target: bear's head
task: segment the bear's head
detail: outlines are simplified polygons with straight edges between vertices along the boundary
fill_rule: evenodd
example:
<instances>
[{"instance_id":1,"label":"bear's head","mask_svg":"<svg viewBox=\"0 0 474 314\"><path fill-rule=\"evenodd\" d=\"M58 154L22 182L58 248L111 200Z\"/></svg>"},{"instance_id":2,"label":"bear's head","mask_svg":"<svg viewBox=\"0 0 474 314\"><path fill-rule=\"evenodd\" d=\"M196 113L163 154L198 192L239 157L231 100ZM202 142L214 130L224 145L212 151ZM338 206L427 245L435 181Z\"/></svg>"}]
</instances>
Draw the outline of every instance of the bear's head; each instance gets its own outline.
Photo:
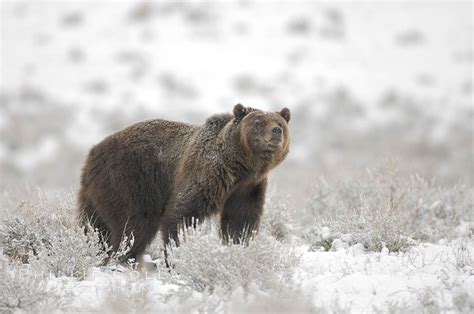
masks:
<instances>
[{"instance_id":1,"label":"bear's head","mask_svg":"<svg viewBox=\"0 0 474 314\"><path fill-rule=\"evenodd\" d=\"M288 108L284 108L278 112L266 112L238 104L233 108L233 113L235 117L235 123L239 124L240 143L246 153L250 154L256 157L261 156L270 157L273 166L277 165L285 159L289 151L290 135L288 124L291 115Z\"/></svg>"}]
</instances>

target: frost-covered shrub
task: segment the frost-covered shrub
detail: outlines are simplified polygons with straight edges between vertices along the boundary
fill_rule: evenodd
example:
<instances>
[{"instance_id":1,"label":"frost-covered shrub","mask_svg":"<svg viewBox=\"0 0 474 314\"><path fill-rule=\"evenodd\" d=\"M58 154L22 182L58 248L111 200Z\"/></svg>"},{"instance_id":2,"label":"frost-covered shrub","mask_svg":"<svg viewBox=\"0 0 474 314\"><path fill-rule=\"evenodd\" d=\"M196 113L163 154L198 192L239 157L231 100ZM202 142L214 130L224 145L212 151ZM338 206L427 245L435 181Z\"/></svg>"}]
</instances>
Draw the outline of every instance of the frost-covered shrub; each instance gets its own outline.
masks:
<instances>
[{"instance_id":1,"label":"frost-covered shrub","mask_svg":"<svg viewBox=\"0 0 474 314\"><path fill-rule=\"evenodd\" d=\"M472 201L469 196L468 187L460 185L449 188L440 186L434 181L429 181L416 175L407 178L399 176L392 164L385 168L369 170L363 175L332 185L322 181L316 188L308 208L314 223L305 236L313 247L320 247L321 238L319 235L323 227L329 227L334 239L344 235L352 237L351 243L362 243L367 249L379 251L385 246L391 251L397 251L405 249L413 244L413 240L434 241L443 238L452 236L454 228L459 224L462 218L472 220ZM330 246L327 242L323 247Z\"/></svg>"},{"instance_id":2,"label":"frost-covered shrub","mask_svg":"<svg viewBox=\"0 0 474 314\"><path fill-rule=\"evenodd\" d=\"M88 225L87 232L79 225L74 213L75 209L68 206L49 206L46 201L36 205L24 202L12 213L5 218L0 228L0 233L3 239L2 244L4 253L12 258L31 265L37 271L58 276L66 275L82 278L86 275L90 267L95 266L103 262L107 255L99 238L99 234Z\"/></svg>"},{"instance_id":3,"label":"frost-covered shrub","mask_svg":"<svg viewBox=\"0 0 474 314\"><path fill-rule=\"evenodd\" d=\"M334 236L334 238L345 235L351 238L350 244L361 243L367 249L376 251L380 251L383 247L387 247L391 252L405 249L414 243L411 239L414 235L413 231L406 222L409 217L406 213L399 213L389 206L378 208L369 208L367 205L359 208L354 208L348 209L346 213L329 218L327 222L338 236Z\"/></svg>"},{"instance_id":4,"label":"frost-covered shrub","mask_svg":"<svg viewBox=\"0 0 474 314\"><path fill-rule=\"evenodd\" d=\"M299 256L291 247L280 242L264 232L260 232L247 246L239 245L223 245L214 224L206 222L195 230L191 228L184 233L180 248L174 247L169 253L169 260L173 267L173 271L178 281L190 286L195 290L212 292L218 286L228 291L240 286L245 288L253 283L265 290L276 284L281 284L290 281L293 271L293 267L299 262Z\"/></svg>"},{"instance_id":5,"label":"frost-covered shrub","mask_svg":"<svg viewBox=\"0 0 474 314\"><path fill-rule=\"evenodd\" d=\"M264 217L259 231L268 234L272 236L279 241L289 241L293 233L293 222L292 215L294 215L293 210L291 206L288 198L277 199L277 197L271 195L265 207Z\"/></svg>"},{"instance_id":6,"label":"frost-covered shrub","mask_svg":"<svg viewBox=\"0 0 474 314\"><path fill-rule=\"evenodd\" d=\"M107 254L100 243L98 234L91 229L85 235L83 228L76 226L69 228L59 228L55 232L50 234L50 239L48 244L42 244L36 256L30 256L29 260L33 268L58 276L73 276L82 279L87 275L91 267L100 265L107 256Z\"/></svg>"},{"instance_id":7,"label":"frost-covered shrub","mask_svg":"<svg viewBox=\"0 0 474 314\"><path fill-rule=\"evenodd\" d=\"M0 232L2 236L3 248L3 253L14 259L19 260L24 263L27 263L29 255L37 255L40 248L43 242L48 242L47 233L47 225L38 220L27 220L23 217L18 216L5 219L3 224L0 228Z\"/></svg>"},{"instance_id":8,"label":"frost-covered shrub","mask_svg":"<svg viewBox=\"0 0 474 314\"><path fill-rule=\"evenodd\" d=\"M1 284L0 291L0 312L5 313L13 312L19 310L26 310L30 311L35 310L56 309L64 307L67 303L68 299L64 297L60 298L59 294L55 291L48 289L46 282L42 277L26 269L19 269L8 263L3 256L0 256L0 280Z\"/></svg>"},{"instance_id":9,"label":"frost-covered shrub","mask_svg":"<svg viewBox=\"0 0 474 314\"><path fill-rule=\"evenodd\" d=\"M306 238L310 240L310 251L316 251L321 250L329 251L333 246L334 241L337 240L338 237L331 233L330 229L327 227L321 227L323 228L312 229L309 233L305 235L305 239Z\"/></svg>"},{"instance_id":10,"label":"frost-covered shrub","mask_svg":"<svg viewBox=\"0 0 474 314\"><path fill-rule=\"evenodd\" d=\"M474 271L474 239L462 238L454 240L451 244L456 265L457 268L462 271Z\"/></svg>"},{"instance_id":11,"label":"frost-covered shrub","mask_svg":"<svg viewBox=\"0 0 474 314\"><path fill-rule=\"evenodd\" d=\"M31 278L27 278L11 271L2 271L0 274L0 280L2 283L2 287L0 290L0 312L12 312L17 309L30 309L35 305L46 301L50 296L45 290L45 283L37 279Z\"/></svg>"}]
</instances>

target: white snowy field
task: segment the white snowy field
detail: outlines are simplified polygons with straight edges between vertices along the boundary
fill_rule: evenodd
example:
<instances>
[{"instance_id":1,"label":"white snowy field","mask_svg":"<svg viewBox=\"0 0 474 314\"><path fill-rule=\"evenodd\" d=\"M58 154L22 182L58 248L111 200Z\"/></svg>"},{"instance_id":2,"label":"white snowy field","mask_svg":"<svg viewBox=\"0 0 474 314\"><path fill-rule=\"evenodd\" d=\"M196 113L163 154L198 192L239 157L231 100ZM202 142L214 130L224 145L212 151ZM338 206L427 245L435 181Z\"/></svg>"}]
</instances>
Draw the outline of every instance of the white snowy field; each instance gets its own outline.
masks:
<instances>
[{"instance_id":1,"label":"white snowy field","mask_svg":"<svg viewBox=\"0 0 474 314\"><path fill-rule=\"evenodd\" d=\"M93 268L83 281L78 281L69 277L51 277L44 286L49 295L37 303L28 304L28 300L24 301L28 306L22 309L28 311L39 309L46 312L52 309L68 311L133 312L137 313L148 312L195 313L205 312L216 313L225 311L232 312L272 313L279 312L289 313L310 312L321 313L348 312L417 313L421 312L438 313L470 313L474 307L474 270L472 260L474 249L471 240L456 240L435 244L421 244L404 253L374 252L365 252L362 246L355 245L349 248L339 248L329 252L308 252L308 246L298 246L293 248L302 258L295 264L294 277L288 282L275 281L270 289L250 283L248 287L239 286L228 290L224 284L214 287L214 291L197 291L180 281L178 274L173 278L163 269L157 272L145 272L108 268ZM19 283L26 285L30 270L26 266L15 276ZM48 278L47 274L38 272L30 276L41 278ZM14 306L19 295L15 294L10 300Z\"/></svg>"},{"instance_id":2,"label":"white snowy field","mask_svg":"<svg viewBox=\"0 0 474 314\"><path fill-rule=\"evenodd\" d=\"M165 267L161 244L158 239L148 248L146 260L156 262L156 270L145 270L134 264L127 266L113 259L105 266L100 265L106 255L102 250L96 234L89 231L86 236L78 226L72 195L48 195L41 191L25 191L20 194L6 193L0 198L3 210L0 237L2 243L0 309L9 312L51 312L154 312L159 311L176 313L253 312L300 312L333 313L337 312L402 313L412 312L447 313L471 313L474 308L474 223L472 205L473 189L463 185L449 187L425 180L418 176L404 177L388 167L373 170L365 174L357 174L343 182L331 183L323 182L314 189L311 198L305 200L305 206L298 206L290 196L285 197L274 191L269 195L261 229L248 246L222 244L218 234L217 221L211 220L194 230L187 231L180 247L172 249L170 257L171 269ZM118 256L128 250L125 242Z\"/></svg>"},{"instance_id":3,"label":"white snowy field","mask_svg":"<svg viewBox=\"0 0 474 314\"><path fill-rule=\"evenodd\" d=\"M215 1L31 1L0 1L0 253L0 311L11 312L231 312L277 312L474 313L474 196L473 3L469 1ZM173 270L165 268L159 240L148 249L149 259L157 262L157 271L141 272L113 262L106 266L99 266L104 256L95 234L84 235L76 220L75 197L80 169L89 148L107 135L141 119L160 118L199 123L212 113L227 112L238 102L266 110L291 109L292 146L288 159L272 173L262 228L249 247L222 246L213 221L188 234L184 245L173 252Z\"/></svg>"}]
</instances>

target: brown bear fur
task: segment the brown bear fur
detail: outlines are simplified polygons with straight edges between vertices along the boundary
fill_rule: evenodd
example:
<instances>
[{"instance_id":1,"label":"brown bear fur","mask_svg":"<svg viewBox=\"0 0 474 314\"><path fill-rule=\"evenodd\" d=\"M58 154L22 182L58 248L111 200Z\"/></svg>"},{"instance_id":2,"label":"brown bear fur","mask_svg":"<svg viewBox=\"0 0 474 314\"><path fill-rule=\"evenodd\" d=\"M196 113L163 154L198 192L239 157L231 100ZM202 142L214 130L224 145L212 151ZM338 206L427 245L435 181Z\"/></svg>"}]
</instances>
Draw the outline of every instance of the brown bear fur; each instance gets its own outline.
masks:
<instances>
[{"instance_id":1,"label":"brown bear fur","mask_svg":"<svg viewBox=\"0 0 474 314\"><path fill-rule=\"evenodd\" d=\"M91 149L82 172L78 203L79 211L84 222L89 221L98 229L114 251L118 249L123 236L133 233L134 241L133 246L127 257L135 258L142 253L160 228L165 246L173 239L178 246L178 231L184 225L189 226L214 214L221 214L221 234L225 242L247 241L252 232L258 229L265 199L268 172L283 161L289 152L290 135L288 125L290 111L286 108L276 114L238 105L234 107L233 114L220 114L212 116L201 126L155 119L138 123L109 136Z\"/></svg>"}]
</instances>

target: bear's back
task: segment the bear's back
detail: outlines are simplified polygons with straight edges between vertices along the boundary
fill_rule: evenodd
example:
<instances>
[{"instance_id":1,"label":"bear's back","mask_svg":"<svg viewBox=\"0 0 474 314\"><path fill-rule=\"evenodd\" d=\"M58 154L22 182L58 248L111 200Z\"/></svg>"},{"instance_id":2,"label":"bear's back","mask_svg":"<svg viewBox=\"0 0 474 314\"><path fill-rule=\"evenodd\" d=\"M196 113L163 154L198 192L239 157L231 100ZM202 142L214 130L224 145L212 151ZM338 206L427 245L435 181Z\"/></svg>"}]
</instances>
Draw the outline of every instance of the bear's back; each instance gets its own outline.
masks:
<instances>
[{"instance_id":1,"label":"bear's back","mask_svg":"<svg viewBox=\"0 0 474 314\"><path fill-rule=\"evenodd\" d=\"M173 184L174 173L187 144L199 127L188 124L157 119L140 122L117 132L109 136L91 149L82 172L81 183L81 195L99 206L110 207L119 204L124 208L138 199L154 198L155 205L162 207L166 203L170 189Z\"/></svg>"},{"instance_id":2,"label":"bear's back","mask_svg":"<svg viewBox=\"0 0 474 314\"><path fill-rule=\"evenodd\" d=\"M88 160L86 164L97 162L101 164L112 165L114 160L122 166L134 166L132 165L126 165L129 158L134 164L149 163L172 163L167 166L172 166L173 162L182 154L187 143L198 127L188 124L177 122L155 119L137 123L119 131L107 137L102 141L91 149Z\"/></svg>"}]
</instances>

